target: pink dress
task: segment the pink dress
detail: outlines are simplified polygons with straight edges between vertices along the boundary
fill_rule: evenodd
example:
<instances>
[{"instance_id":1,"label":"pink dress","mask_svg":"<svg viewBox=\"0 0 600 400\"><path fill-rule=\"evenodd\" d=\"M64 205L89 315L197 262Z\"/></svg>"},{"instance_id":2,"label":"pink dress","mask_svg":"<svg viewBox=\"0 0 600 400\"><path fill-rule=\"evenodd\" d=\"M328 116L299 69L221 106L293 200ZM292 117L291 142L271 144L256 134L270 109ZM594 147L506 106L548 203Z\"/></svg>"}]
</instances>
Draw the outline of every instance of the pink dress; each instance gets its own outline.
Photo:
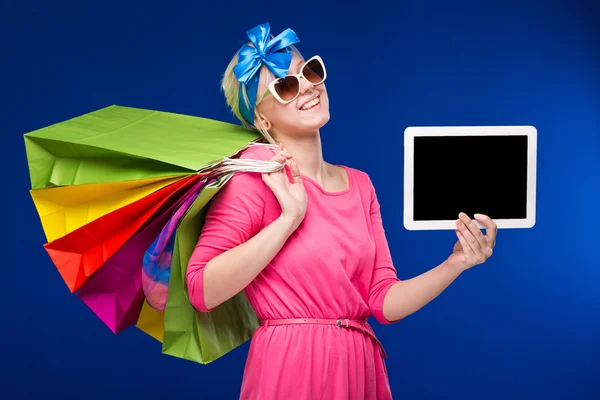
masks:
<instances>
[{"instance_id":1,"label":"pink dress","mask_svg":"<svg viewBox=\"0 0 600 400\"><path fill-rule=\"evenodd\" d=\"M351 186L346 190L333 193L324 191L314 180L303 177L308 199L306 216L299 228L291 235L282 249L257 277L244 290L260 320L299 318L346 319L365 319L372 315L379 323L390 324L381 312L387 290L398 281L383 228L378 200L368 174L345 166ZM259 327L252 338L241 389L240 399L290 400L319 399L335 400L357 399L391 399L391 392L383 356L375 340L363 332L334 325L288 325ZM213 198L199 241L188 266L187 279L190 302L201 312L207 311L204 301L203 274L205 264L215 256L248 240L277 218L281 212L279 204L258 173L239 173ZM268 148L252 148L244 153L243 158L270 160L273 154Z\"/></svg>"}]
</instances>

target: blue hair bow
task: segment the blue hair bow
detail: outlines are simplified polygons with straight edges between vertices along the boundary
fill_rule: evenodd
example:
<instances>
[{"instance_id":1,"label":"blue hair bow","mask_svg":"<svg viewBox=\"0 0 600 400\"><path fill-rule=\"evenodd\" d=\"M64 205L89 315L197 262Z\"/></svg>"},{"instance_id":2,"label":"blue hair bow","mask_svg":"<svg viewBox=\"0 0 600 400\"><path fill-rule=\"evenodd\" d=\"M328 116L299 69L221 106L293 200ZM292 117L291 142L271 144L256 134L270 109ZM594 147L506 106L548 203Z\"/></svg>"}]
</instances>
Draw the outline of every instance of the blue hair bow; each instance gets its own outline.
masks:
<instances>
[{"instance_id":1,"label":"blue hair bow","mask_svg":"<svg viewBox=\"0 0 600 400\"><path fill-rule=\"evenodd\" d=\"M234 67L233 71L240 83L245 85L250 107L247 107L243 97L242 86L240 86L239 95L240 111L244 119L249 123L254 125L254 110L260 74L258 74L263 63L276 77L285 78L293 57L288 47L300 41L294 31L288 28L276 37L269 41L270 35L270 23L264 23L253 28L247 31L247 34L254 47L246 44L240 49L238 57L238 64Z\"/></svg>"}]
</instances>

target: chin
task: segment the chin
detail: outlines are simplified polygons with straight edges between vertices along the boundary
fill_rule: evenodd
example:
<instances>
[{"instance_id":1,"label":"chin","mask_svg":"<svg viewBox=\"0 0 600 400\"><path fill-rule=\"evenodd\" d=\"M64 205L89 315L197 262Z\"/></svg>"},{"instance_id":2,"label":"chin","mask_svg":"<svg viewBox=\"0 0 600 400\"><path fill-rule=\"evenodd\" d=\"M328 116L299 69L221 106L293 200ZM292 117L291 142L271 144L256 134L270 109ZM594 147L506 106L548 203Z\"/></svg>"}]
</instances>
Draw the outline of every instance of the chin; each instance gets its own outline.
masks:
<instances>
[{"instance_id":1,"label":"chin","mask_svg":"<svg viewBox=\"0 0 600 400\"><path fill-rule=\"evenodd\" d=\"M327 124L327 123L330 119L330 114L328 110L327 112L325 112L319 125L318 128L320 128Z\"/></svg>"},{"instance_id":2,"label":"chin","mask_svg":"<svg viewBox=\"0 0 600 400\"><path fill-rule=\"evenodd\" d=\"M321 109L316 110L310 114L296 114L291 118L286 119L284 124L280 124L282 131L292 134L304 134L308 132L316 132L325 125L326 125L330 118L330 113L327 105Z\"/></svg>"},{"instance_id":3,"label":"chin","mask_svg":"<svg viewBox=\"0 0 600 400\"><path fill-rule=\"evenodd\" d=\"M323 109L319 111L312 115L310 119L303 119L305 129L312 130L317 130L323 127L329 121L330 117L330 113L328 108Z\"/></svg>"}]
</instances>

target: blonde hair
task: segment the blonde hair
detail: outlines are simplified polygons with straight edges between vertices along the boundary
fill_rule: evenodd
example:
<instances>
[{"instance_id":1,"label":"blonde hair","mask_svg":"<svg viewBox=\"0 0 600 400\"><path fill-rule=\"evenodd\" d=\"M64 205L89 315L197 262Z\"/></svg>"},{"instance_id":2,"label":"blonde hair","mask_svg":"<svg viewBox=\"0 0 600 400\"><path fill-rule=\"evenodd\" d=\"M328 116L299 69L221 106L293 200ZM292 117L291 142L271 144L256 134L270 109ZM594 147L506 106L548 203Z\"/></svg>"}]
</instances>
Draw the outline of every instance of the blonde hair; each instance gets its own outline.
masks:
<instances>
[{"instance_id":1,"label":"blonde hair","mask_svg":"<svg viewBox=\"0 0 600 400\"><path fill-rule=\"evenodd\" d=\"M250 130L256 129L262 134L263 138L272 144L276 144L275 140L264 126L258 115L256 108L252 111L254 114L254 126L247 122L243 117L240 111L240 99L239 94L240 86L242 86L242 96L248 109L250 105L245 85L241 85L234 73L233 68L238 64L239 49L231 59L223 75L221 83L221 88L224 93L227 104L231 111L244 127ZM262 70L265 69L265 79L269 82L276 78L274 74L263 65L258 71L259 77ZM295 46L291 45L289 48L291 52L301 58L303 57ZM254 47L253 43L247 42L249 46ZM262 95L262 93L257 93L257 98ZM271 34L271 38L275 37Z\"/></svg>"}]
</instances>

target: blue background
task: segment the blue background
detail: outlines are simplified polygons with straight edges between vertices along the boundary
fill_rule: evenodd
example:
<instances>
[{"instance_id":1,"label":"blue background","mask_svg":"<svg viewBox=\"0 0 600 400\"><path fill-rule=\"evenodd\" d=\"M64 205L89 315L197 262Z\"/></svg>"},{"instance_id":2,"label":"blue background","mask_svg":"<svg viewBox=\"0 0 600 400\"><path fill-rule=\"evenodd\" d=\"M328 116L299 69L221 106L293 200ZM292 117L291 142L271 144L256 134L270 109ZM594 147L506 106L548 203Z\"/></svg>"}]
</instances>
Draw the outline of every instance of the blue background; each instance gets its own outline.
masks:
<instances>
[{"instance_id":1,"label":"blue background","mask_svg":"<svg viewBox=\"0 0 600 400\"><path fill-rule=\"evenodd\" d=\"M248 344L206 366L160 354L160 344L133 327L115 337L79 300L70 294L42 247L44 239L31 198L22 134L113 104L190 114L234 122L219 91L220 76L250 27L269 20L275 34L290 26L300 36L303 55L321 54L327 65L332 118L322 131L325 159L368 171L376 185L392 254L401 278L409 278L432 268L447 257L455 240L454 232L408 232L402 226L403 129L412 125L535 125L538 130L538 195L536 227L526 230L501 230L495 255L486 263L464 274L434 302L394 326L373 325L390 356L387 366L395 399L600 399L600 263L597 256L600 194L600 9L599 2L431 1L368 2L365 6L336 5L332 2L195 2L109 1L21 1L1 5L2 63L2 100L3 266L0 397L10 399L55 394L67 399L144 398L237 398ZM469 192L494 182L471 182L468 169L455 182ZM459 154L472 159L472 168L486 168L486 154Z\"/></svg>"}]
</instances>

